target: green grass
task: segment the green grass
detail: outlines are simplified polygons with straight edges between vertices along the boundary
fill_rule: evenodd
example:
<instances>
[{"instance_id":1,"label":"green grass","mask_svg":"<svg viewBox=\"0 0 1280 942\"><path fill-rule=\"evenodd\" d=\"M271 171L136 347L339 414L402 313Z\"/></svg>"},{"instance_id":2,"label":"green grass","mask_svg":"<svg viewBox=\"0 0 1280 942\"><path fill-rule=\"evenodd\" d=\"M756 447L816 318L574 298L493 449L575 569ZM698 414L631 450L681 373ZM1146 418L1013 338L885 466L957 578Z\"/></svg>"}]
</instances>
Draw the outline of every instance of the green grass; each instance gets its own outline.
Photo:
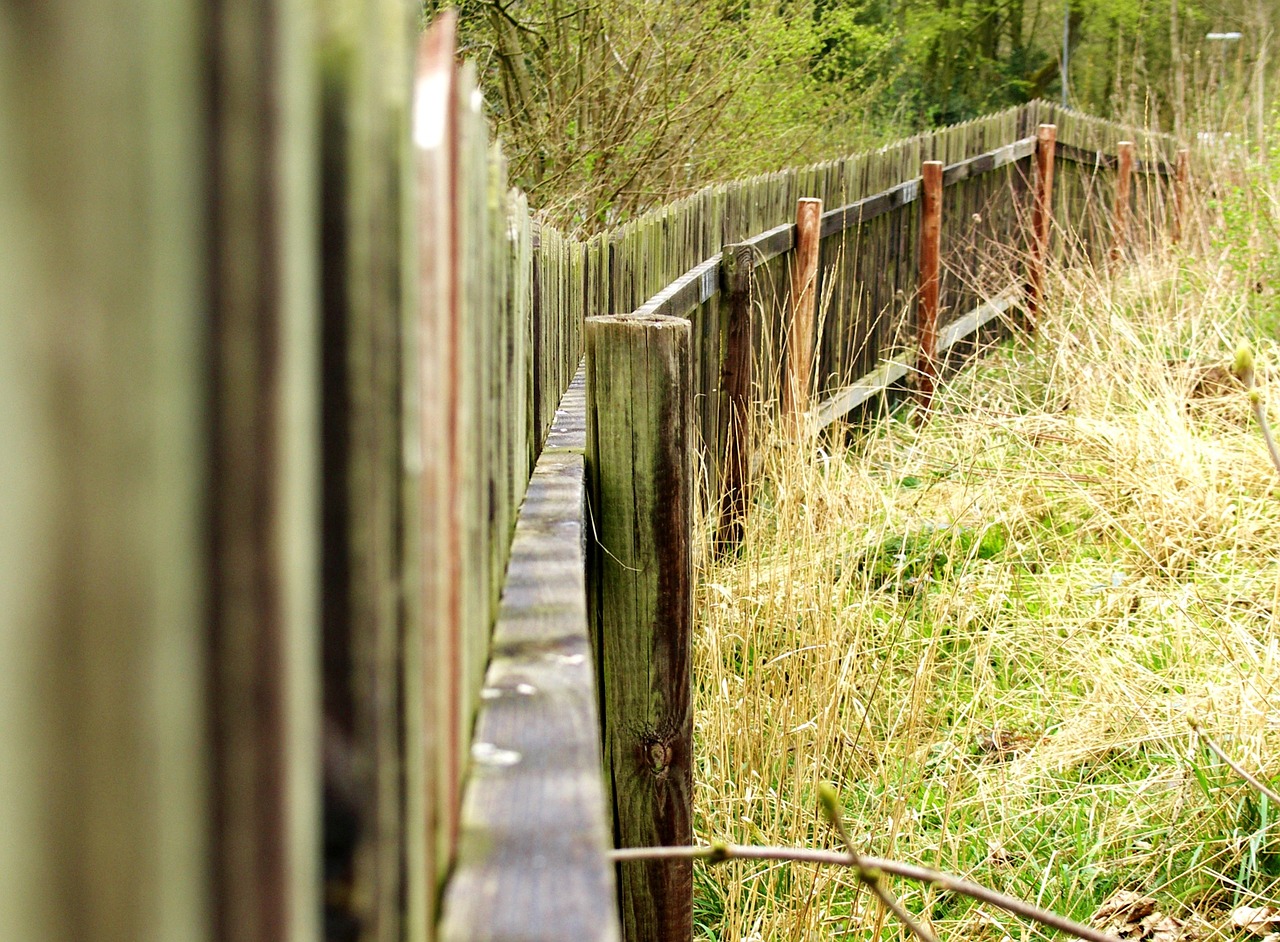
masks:
<instances>
[{"instance_id":1,"label":"green grass","mask_svg":"<svg viewBox=\"0 0 1280 942\"><path fill-rule=\"evenodd\" d=\"M739 554L704 564L696 657L697 833L704 840L837 847L815 806L817 782L835 782L859 849L949 871L1085 921L1119 888L1144 892L1201 937L1230 936L1230 907L1280 902L1280 837L1275 811L1196 741L1188 723L1193 716L1241 762L1268 781L1279 775L1280 708L1280 480L1266 457L1241 387L1196 387L1206 369L1228 363L1238 337L1258 335L1256 318L1231 267L1179 253L1163 253L1112 279L1061 274L1052 288L1050 312L1034 343L1008 342L950 380L927 422L884 421L844 445L839 434L803 446L770 443L758 500ZM847 872L798 864L734 861L695 871L698 937L723 940L903 937ZM1045 931L929 887L898 883L894 890L945 939L1028 939ZM1265 335L1258 348L1260 386L1280 352Z\"/></svg>"}]
</instances>

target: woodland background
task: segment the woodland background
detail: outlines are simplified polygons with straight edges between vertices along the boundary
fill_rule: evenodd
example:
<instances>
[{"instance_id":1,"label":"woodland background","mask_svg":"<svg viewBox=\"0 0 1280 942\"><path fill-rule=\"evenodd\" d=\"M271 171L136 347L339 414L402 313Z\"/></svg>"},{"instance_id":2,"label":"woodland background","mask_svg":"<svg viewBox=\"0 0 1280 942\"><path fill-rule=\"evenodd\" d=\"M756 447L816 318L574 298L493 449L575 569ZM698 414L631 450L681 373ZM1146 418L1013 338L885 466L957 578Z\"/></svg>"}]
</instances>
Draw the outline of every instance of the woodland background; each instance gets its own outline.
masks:
<instances>
[{"instance_id":1,"label":"woodland background","mask_svg":"<svg viewBox=\"0 0 1280 942\"><path fill-rule=\"evenodd\" d=\"M570 230L595 231L706 183L826 158L1040 97L1059 100L1095 114L1185 134L1191 129L1260 136L1267 123L1279 12L1275 0L668 0L464 0L459 5L463 57L476 62L488 109L508 150L512 179L551 220ZM1209 39L1212 32L1240 32L1235 42ZM426 0L424 22L446 4ZM1063 88L1064 37L1067 51L1067 88Z\"/></svg>"}]
</instances>

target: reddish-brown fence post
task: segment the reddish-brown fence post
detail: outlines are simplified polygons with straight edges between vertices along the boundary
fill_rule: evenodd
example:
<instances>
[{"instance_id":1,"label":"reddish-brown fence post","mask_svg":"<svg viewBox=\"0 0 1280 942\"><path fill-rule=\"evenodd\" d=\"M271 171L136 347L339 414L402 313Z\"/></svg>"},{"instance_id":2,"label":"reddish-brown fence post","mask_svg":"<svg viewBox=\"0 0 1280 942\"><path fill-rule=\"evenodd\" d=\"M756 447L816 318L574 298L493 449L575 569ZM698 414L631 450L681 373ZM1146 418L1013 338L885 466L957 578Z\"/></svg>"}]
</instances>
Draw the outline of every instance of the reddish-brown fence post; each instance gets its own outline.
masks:
<instances>
[{"instance_id":1,"label":"reddish-brown fence post","mask_svg":"<svg viewBox=\"0 0 1280 942\"><path fill-rule=\"evenodd\" d=\"M1036 171L1035 192L1032 219L1032 239L1028 269L1028 288L1027 327L1033 331L1036 327L1043 300L1044 271L1048 253L1052 220L1052 191L1056 142L1056 126L1052 124L1040 124L1037 130Z\"/></svg>"},{"instance_id":2,"label":"reddish-brown fence post","mask_svg":"<svg viewBox=\"0 0 1280 942\"><path fill-rule=\"evenodd\" d=\"M790 286L791 307L787 333L786 367L782 388L782 413L784 421L797 433L802 431L809 404L813 356L817 274L818 266L822 201L815 198L802 198L797 202L795 243Z\"/></svg>"},{"instance_id":3,"label":"reddish-brown fence post","mask_svg":"<svg viewBox=\"0 0 1280 942\"><path fill-rule=\"evenodd\" d=\"M1189 149L1181 148L1177 153L1175 174L1174 207L1172 226L1172 242L1177 245L1183 239L1186 220L1186 204L1188 192L1189 176Z\"/></svg>"},{"instance_id":4,"label":"reddish-brown fence post","mask_svg":"<svg viewBox=\"0 0 1280 942\"><path fill-rule=\"evenodd\" d=\"M586 462L589 508L596 538L588 545L588 604L601 687L606 793L611 795L618 847L674 846L692 843L692 584L694 420L690 322L682 317L623 315L586 319ZM619 897L624 942L689 942L693 936L691 860L649 860L619 865Z\"/></svg>"},{"instance_id":5,"label":"reddish-brown fence post","mask_svg":"<svg viewBox=\"0 0 1280 942\"><path fill-rule=\"evenodd\" d=\"M1129 141L1120 141L1118 145L1118 160L1116 194L1113 215L1113 238L1110 256L1112 262L1118 261L1127 248L1131 194L1131 186L1134 150L1134 144Z\"/></svg>"},{"instance_id":6,"label":"reddish-brown fence post","mask_svg":"<svg viewBox=\"0 0 1280 942\"><path fill-rule=\"evenodd\" d=\"M943 164L939 161L925 161L922 166L922 195L919 291L917 306L917 319L919 392L922 405L927 407L934 391L937 372L937 323L939 300L939 282Z\"/></svg>"},{"instance_id":7,"label":"reddish-brown fence post","mask_svg":"<svg viewBox=\"0 0 1280 942\"><path fill-rule=\"evenodd\" d=\"M741 540L748 496L747 479L750 463L751 431L751 396L753 361L752 350L752 317L750 291L753 268L753 251L749 245L729 245L723 249L721 269L728 314L728 329L721 374L721 392L727 401L726 442L716 545L722 551L734 548Z\"/></svg>"}]
</instances>

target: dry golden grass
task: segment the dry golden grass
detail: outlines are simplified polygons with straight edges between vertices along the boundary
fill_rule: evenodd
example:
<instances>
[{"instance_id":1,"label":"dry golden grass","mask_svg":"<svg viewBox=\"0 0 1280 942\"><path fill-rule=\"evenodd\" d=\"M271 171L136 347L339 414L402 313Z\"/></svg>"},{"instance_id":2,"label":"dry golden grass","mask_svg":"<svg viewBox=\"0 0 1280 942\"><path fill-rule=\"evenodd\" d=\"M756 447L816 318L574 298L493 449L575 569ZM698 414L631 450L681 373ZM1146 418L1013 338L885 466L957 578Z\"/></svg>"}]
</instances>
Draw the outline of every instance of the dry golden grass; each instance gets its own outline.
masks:
<instances>
[{"instance_id":1,"label":"dry golden grass","mask_svg":"<svg viewBox=\"0 0 1280 942\"><path fill-rule=\"evenodd\" d=\"M697 832L703 840L837 847L816 811L815 786L824 779L837 784L859 849L953 872L1084 921L1117 889L1141 890L1203 938L1228 934L1226 914L1233 905L1280 903L1280 849L1272 809L1193 738L1191 717L1266 782L1280 774L1280 480L1249 417L1247 396L1225 369L1240 338L1255 341L1263 396L1280 354L1275 340L1258 336L1258 302L1229 264L1169 251L1112 276L1080 272L1057 275L1039 337L1005 344L951 378L922 425L903 412L853 436L829 436L806 447L772 443L740 553L703 565L696 646ZM902 937L848 873L799 864L734 861L696 871L699 936L729 941ZM962 899L904 884L894 890L945 939L1024 939L1042 932Z\"/></svg>"}]
</instances>

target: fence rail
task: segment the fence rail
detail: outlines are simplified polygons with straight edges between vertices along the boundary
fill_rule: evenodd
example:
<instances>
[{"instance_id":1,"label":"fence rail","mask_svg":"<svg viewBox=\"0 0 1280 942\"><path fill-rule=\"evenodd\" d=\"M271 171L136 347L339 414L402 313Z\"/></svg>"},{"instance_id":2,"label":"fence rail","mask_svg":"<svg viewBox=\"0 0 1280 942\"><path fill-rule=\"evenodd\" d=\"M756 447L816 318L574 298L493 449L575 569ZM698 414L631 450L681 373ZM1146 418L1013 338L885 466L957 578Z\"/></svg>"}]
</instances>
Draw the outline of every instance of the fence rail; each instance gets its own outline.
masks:
<instances>
[{"instance_id":1,"label":"fence rail","mask_svg":"<svg viewBox=\"0 0 1280 942\"><path fill-rule=\"evenodd\" d=\"M787 389L802 436L895 393L1034 312L1027 290L1046 261L1103 266L1164 236L1187 238L1190 159L1171 139L1037 102L842 159L710 187L584 240L543 223L509 184L470 66L457 63L451 14L419 36L411 7L397 0L328 4L299 0L137 0L146 29L135 37L111 0L43 0L29 41L0 63L0 142L12 159L0 181L0 274L18 318L0 318L0 433L22 460L0 463L6 697L0 810L11 824L0 901L12 937L35 940L276 942L630 938L642 910L670 938L687 936L688 898L645 899L650 892L686 893L688 875L608 864L620 807L661 808L662 834L687 840L688 799L685 699L676 688L654 697L602 671L605 617L657 624L646 605L686 606L689 509L696 496L719 513L722 545L736 541L750 507L751 428L780 418ZM609 346L600 318L641 331L627 342L663 353L672 378L613 389L608 421L587 420L614 368L584 361L587 333ZM936 318L917 328L924 162L941 162ZM676 636L637 636L611 655L663 666L677 687L691 623ZM661 527L604 503L642 481ZM1043 124L1056 126L1054 186L1036 168ZM816 226L795 226L799 201L821 201ZM602 586L626 584L632 608L604 599ZM638 726L617 711L662 702ZM622 441L644 408L647 436Z\"/></svg>"}]
</instances>

